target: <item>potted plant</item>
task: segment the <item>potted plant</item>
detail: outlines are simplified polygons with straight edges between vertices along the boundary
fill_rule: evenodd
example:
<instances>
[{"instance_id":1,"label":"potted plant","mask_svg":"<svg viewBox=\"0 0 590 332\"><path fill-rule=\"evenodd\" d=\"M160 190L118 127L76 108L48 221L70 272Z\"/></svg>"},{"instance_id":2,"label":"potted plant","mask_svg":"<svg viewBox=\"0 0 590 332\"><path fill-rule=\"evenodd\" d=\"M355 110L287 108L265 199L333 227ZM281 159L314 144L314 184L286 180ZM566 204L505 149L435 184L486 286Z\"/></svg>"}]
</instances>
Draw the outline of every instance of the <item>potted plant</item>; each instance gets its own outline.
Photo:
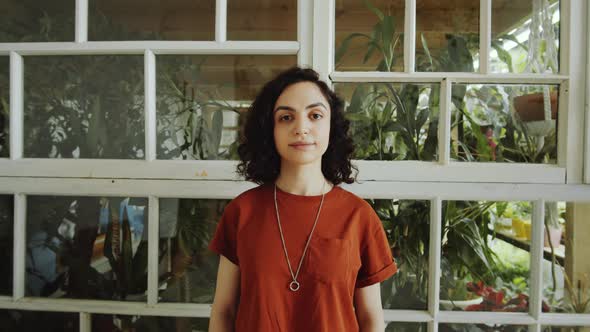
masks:
<instances>
[{"instance_id":1,"label":"potted plant","mask_svg":"<svg viewBox=\"0 0 590 332\"><path fill-rule=\"evenodd\" d=\"M513 100L515 110L521 121L526 122L547 120L544 113L544 94L539 92L540 93L535 93L514 97ZM558 108L557 107L557 92L550 92L551 119L556 121Z\"/></svg>"}]
</instances>

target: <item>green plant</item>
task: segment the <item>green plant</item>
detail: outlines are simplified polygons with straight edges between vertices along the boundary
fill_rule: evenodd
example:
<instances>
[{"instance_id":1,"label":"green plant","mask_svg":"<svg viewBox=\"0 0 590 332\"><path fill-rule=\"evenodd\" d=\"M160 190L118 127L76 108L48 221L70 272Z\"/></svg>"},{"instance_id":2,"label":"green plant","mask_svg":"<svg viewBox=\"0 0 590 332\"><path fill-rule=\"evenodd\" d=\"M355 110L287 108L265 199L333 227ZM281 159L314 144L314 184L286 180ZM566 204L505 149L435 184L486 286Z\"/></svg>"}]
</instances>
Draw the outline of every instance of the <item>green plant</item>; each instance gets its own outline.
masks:
<instances>
[{"instance_id":1,"label":"green plant","mask_svg":"<svg viewBox=\"0 0 590 332\"><path fill-rule=\"evenodd\" d=\"M161 240L159 263L166 266L165 257L171 257L171 270L159 277L159 285L167 284L167 287L160 292L163 299L184 302L193 302L210 303L213 299L215 275L217 271L217 263L209 253L206 248L209 242L209 238L217 223L221 211L228 201L208 200L194 200L180 199L174 204L178 204L178 210L175 214L173 223L174 233L172 245L167 238ZM175 289L178 294L171 294ZM194 265L199 266L197 271Z\"/></svg>"},{"instance_id":2,"label":"green plant","mask_svg":"<svg viewBox=\"0 0 590 332\"><path fill-rule=\"evenodd\" d=\"M366 47L367 51L363 59L363 63L366 63L373 55L376 50L379 55L380 61L376 69L378 71L391 71L397 60L395 52L402 34L395 32L395 18L391 15L383 12L377 8L367 0L363 0L366 7L377 16L378 21L374 26L370 35L359 33L353 33L344 38L342 42L336 51L335 56L335 63L338 64L342 59L348 50L350 44L353 39L361 38L366 40Z\"/></svg>"},{"instance_id":3,"label":"green plant","mask_svg":"<svg viewBox=\"0 0 590 332\"><path fill-rule=\"evenodd\" d=\"M133 253L132 244L133 239L131 232L127 209L123 209L122 221L116 214L111 214L110 205L107 203L109 219L103 252L105 257L107 257L115 277L114 290L111 290L115 296L124 301L129 294L141 294L147 292L147 264L148 248L147 241L141 241L138 246L135 253Z\"/></svg>"},{"instance_id":4,"label":"green plant","mask_svg":"<svg viewBox=\"0 0 590 332\"><path fill-rule=\"evenodd\" d=\"M439 89L434 86L421 86L413 84L401 84L398 88L388 84L358 84L354 89L346 114L351 123L351 133L355 140L356 158L374 160L436 160L437 150ZM382 283L383 304L385 308L426 309L427 298L429 225L429 207L425 202L368 200L381 218L401 271L395 277ZM351 41L358 38L366 40L367 51L363 58L364 63L375 54L380 58L376 70L381 71L391 71L398 59L395 51L401 36L394 31L394 17L382 12L366 0L365 6L377 16L378 20L370 35L356 33L345 37L336 54L336 63L344 57ZM447 49L440 53L431 55L424 40L425 55L419 57L417 68L422 71L473 71L473 61L468 45L470 36L447 35ZM445 235L454 236L467 243L468 256L473 260L487 262L489 249L482 239L482 232L467 223L445 224ZM461 102L465 91L453 90L453 103ZM459 263L467 266L467 261Z\"/></svg>"},{"instance_id":5,"label":"green plant","mask_svg":"<svg viewBox=\"0 0 590 332\"><path fill-rule=\"evenodd\" d=\"M179 156L183 159L202 159L206 160L221 159L237 159L237 141L224 151L219 151L222 137L223 123L223 111L231 111L240 114L240 112L221 97L217 87L211 88L201 87L199 80L203 66L209 58L205 56L196 57L192 56L175 57L165 57L160 63L158 69L159 88L158 95L158 123L159 141L171 141L168 145L162 144L158 145L158 155L164 158L174 158ZM182 140L177 139L180 132Z\"/></svg>"}]
</instances>

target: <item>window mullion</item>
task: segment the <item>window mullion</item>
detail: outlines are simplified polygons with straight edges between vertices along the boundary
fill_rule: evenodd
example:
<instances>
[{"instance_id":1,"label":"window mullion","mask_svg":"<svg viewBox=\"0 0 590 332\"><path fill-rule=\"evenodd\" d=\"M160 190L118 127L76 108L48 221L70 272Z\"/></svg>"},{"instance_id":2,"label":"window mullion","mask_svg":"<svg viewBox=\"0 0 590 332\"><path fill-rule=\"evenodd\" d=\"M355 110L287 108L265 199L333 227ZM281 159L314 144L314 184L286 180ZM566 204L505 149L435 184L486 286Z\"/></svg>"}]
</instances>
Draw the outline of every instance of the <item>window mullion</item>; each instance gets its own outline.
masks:
<instances>
[{"instance_id":1,"label":"window mullion","mask_svg":"<svg viewBox=\"0 0 590 332\"><path fill-rule=\"evenodd\" d=\"M438 162L443 165L448 165L450 161L450 143L451 111L451 101L452 83L450 79L446 78L441 81L440 88L440 102L439 113L438 136Z\"/></svg>"},{"instance_id":2,"label":"window mullion","mask_svg":"<svg viewBox=\"0 0 590 332\"><path fill-rule=\"evenodd\" d=\"M440 197L436 197L430 201L430 227L429 250L429 268L428 305L428 310L430 314L434 319L433 324L429 324L428 330L436 332L438 323L439 306L440 300L439 296L440 290L440 281L441 271L440 267L441 261L441 244L442 214L442 201Z\"/></svg>"},{"instance_id":3,"label":"window mullion","mask_svg":"<svg viewBox=\"0 0 590 332\"><path fill-rule=\"evenodd\" d=\"M82 332L91 332L91 314L87 312L80 312L79 315L79 331Z\"/></svg>"},{"instance_id":4,"label":"window mullion","mask_svg":"<svg viewBox=\"0 0 590 332\"><path fill-rule=\"evenodd\" d=\"M532 202L533 211L532 216L532 222L530 254L530 281L529 292L530 296L529 301L529 312L531 316L538 320L542 312L542 303L543 289L542 274L543 252L543 240L545 212L544 208L545 204L545 200L537 200Z\"/></svg>"},{"instance_id":5,"label":"window mullion","mask_svg":"<svg viewBox=\"0 0 590 332\"><path fill-rule=\"evenodd\" d=\"M17 301L24 297L25 293L25 273L26 251L26 201L27 197L21 193L14 194L14 215L13 219L14 225L13 252L13 300Z\"/></svg>"},{"instance_id":6,"label":"window mullion","mask_svg":"<svg viewBox=\"0 0 590 332\"><path fill-rule=\"evenodd\" d=\"M541 332L542 330L542 326L538 323L534 324L532 324L528 325L528 331L531 332Z\"/></svg>"},{"instance_id":7,"label":"window mullion","mask_svg":"<svg viewBox=\"0 0 590 332\"><path fill-rule=\"evenodd\" d=\"M219 43L225 42L227 39L227 0L216 0L215 26L215 41Z\"/></svg>"},{"instance_id":8,"label":"window mullion","mask_svg":"<svg viewBox=\"0 0 590 332\"><path fill-rule=\"evenodd\" d=\"M147 301L148 305L156 305L158 296L158 272L159 268L158 264L159 250L159 199L155 196L149 196L148 209L148 279L147 283L148 285L147 294L148 296Z\"/></svg>"},{"instance_id":9,"label":"window mullion","mask_svg":"<svg viewBox=\"0 0 590 332\"><path fill-rule=\"evenodd\" d=\"M145 159L148 161L152 161L157 158L156 153L157 137L156 130L156 65L154 53L150 50L146 50L144 57L144 80L145 86L144 90L145 100L145 106L144 110L145 114Z\"/></svg>"},{"instance_id":10,"label":"window mullion","mask_svg":"<svg viewBox=\"0 0 590 332\"><path fill-rule=\"evenodd\" d=\"M23 155L23 94L24 89L23 84L23 57L19 54L15 52L10 52L10 107L9 105L10 113L10 133L9 137L10 145L10 160L16 160L21 159Z\"/></svg>"},{"instance_id":11,"label":"window mullion","mask_svg":"<svg viewBox=\"0 0 590 332\"><path fill-rule=\"evenodd\" d=\"M325 81L331 86L329 79L334 67L335 29L335 0L325 0L321 1L314 1L313 28L313 67L319 74L321 79Z\"/></svg>"},{"instance_id":12,"label":"window mullion","mask_svg":"<svg viewBox=\"0 0 590 332\"><path fill-rule=\"evenodd\" d=\"M584 183L590 183L590 115L590 52L588 49L590 46L590 4L586 3L586 20L587 26L585 27L586 31L586 47L582 48L585 50L586 66L586 80L585 115L586 113L585 122L585 133L584 138L585 144L584 157L585 155L584 166Z\"/></svg>"},{"instance_id":13,"label":"window mullion","mask_svg":"<svg viewBox=\"0 0 590 332\"><path fill-rule=\"evenodd\" d=\"M479 72L482 74L488 74L490 71L490 58L491 38L492 4L492 0L480 0L480 37Z\"/></svg>"},{"instance_id":14,"label":"window mullion","mask_svg":"<svg viewBox=\"0 0 590 332\"><path fill-rule=\"evenodd\" d=\"M88 0L76 0L75 19L75 41L78 43L83 43L88 41Z\"/></svg>"},{"instance_id":15,"label":"window mullion","mask_svg":"<svg viewBox=\"0 0 590 332\"><path fill-rule=\"evenodd\" d=\"M297 29L299 46L298 59L298 64L301 66L308 67L312 65L313 27L309 18L313 17L313 5L312 0L298 0L297 5Z\"/></svg>"},{"instance_id":16,"label":"window mullion","mask_svg":"<svg viewBox=\"0 0 590 332\"><path fill-rule=\"evenodd\" d=\"M410 74L415 72L415 60L416 28L416 0L406 0L405 3L404 45L404 68L405 72Z\"/></svg>"}]
</instances>

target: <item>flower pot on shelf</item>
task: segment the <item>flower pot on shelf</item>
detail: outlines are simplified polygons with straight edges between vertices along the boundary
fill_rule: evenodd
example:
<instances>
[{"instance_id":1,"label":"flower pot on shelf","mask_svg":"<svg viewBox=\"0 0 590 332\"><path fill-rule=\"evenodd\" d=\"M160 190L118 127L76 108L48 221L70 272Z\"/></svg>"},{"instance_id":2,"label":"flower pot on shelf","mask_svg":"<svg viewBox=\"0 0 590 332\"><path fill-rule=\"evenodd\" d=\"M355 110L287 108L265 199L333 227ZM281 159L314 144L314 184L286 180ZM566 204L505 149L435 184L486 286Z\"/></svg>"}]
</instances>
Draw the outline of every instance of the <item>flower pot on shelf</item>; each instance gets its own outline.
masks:
<instances>
[{"instance_id":1,"label":"flower pot on shelf","mask_svg":"<svg viewBox=\"0 0 590 332\"><path fill-rule=\"evenodd\" d=\"M464 311L468 306L472 305L476 305L482 303L483 299L482 297L476 297L476 298L468 300L445 300L441 299L440 304L443 310L452 310L455 308L459 308Z\"/></svg>"},{"instance_id":2,"label":"flower pot on shelf","mask_svg":"<svg viewBox=\"0 0 590 332\"><path fill-rule=\"evenodd\" d=\"M544 106L543 93L535 93L514 97L513 101L515 110L523 122L540 121L546 120L544 117ZM551 112L551 119L553 120L557 119L557 92L550 92Z\"/></svg>"}]
</instances>

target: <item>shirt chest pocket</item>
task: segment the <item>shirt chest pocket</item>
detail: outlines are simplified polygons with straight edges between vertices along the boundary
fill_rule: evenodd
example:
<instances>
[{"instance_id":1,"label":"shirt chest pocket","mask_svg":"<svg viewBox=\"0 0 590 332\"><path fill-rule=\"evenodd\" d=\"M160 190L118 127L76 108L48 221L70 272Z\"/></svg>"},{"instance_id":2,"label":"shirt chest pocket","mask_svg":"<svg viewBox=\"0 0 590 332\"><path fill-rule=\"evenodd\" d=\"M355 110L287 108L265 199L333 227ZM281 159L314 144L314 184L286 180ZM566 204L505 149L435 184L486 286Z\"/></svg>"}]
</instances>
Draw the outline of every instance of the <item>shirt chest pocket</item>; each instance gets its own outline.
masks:
<instances>
[{"instance_id":1,"label":"shirt chest pocket","mask_svg":"<svg viewBox=\"0 0 590 332\"><path fill-rule=\"evenodd\" d=\"M324 283L329 283L344 282L348 280L350 273L350 245L349 240L337 238L332 238L312 237L308 250L309 257L306 268L311 278Z\"/></svg>"}]
</instances>

